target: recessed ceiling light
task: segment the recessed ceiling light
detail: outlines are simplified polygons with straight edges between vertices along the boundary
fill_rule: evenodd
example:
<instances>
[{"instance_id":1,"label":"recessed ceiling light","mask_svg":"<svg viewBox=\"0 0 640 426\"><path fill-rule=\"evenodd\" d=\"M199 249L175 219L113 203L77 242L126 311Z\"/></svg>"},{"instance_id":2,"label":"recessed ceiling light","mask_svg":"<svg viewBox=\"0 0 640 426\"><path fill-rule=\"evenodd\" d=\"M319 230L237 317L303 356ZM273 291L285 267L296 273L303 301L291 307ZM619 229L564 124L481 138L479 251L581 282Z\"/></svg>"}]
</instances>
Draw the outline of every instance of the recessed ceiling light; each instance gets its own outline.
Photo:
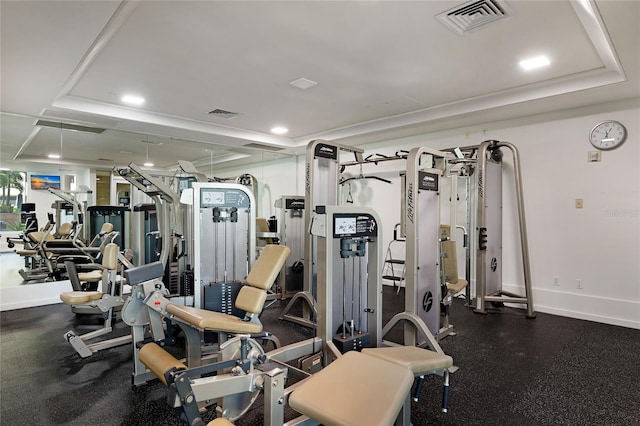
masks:
<instances>
[{"instance_id":1,"label":"recessed ceiling light","mask_svg":"<svg viewBox=\"0 0 640 426\"><path fill-rule=\"evenodd\" d=\"M519 64L521 68L527 71L549 65L551 60L546 56L543 55L539 56L520 61Z\"/></svg>"},{"instance_id":2,"label":"recessed ceiling light","mask_svg":"<svg viewBox=\"0 0 640 426\"><path fill-rule=\"evenodd\" d=\"M148 167L153 167L154 165L154 163L149 162L145 162L143 165L143 166Z\"/></svg>"},{"instance_id":3,"label":"recessed ceiling light","mask_svg":"<svg viewBox=\"0 0 640 426\"><path fill-rule=\"evenodd\" d=\"M140 105L144 103L145 99L141 97L132 95L124 95L121 99L122 102L131 104L136 105Z\"/></svg>"},{"instance_id":4,"label":"recessed ceiling light","mask_svg":"<svg viewBox=\"0 0 640 426\"><path fill-rule=\"evenodd\" d=\"M288 129L284 127L280 126L276 126L271 129L271 132L278 135L283 135L287 133L288 131Z\"/></svg>"},{"instance_id":5,"label":"recessed ceiling light","mask_svg":"<svg viewBox=\"0 0 640 426\"><path fill-rule=\"evenodd\" d=\"M300 78L298 79L293 81L289 83L289 84L293 86L304 90L312 87L318 84L317 82L304 78Z\"/></svg>"},{"instance_id":6,"label":"recessed ceiling light","mask_svg":"<svg viewBox=\"0 0 640 426\"><path fill-rule=\"evenodd\" d=\"M58 154L50 154L49 153L48 158L53 159L59 159L60 157L60 155Z\"/></svg>"}]
</instances>

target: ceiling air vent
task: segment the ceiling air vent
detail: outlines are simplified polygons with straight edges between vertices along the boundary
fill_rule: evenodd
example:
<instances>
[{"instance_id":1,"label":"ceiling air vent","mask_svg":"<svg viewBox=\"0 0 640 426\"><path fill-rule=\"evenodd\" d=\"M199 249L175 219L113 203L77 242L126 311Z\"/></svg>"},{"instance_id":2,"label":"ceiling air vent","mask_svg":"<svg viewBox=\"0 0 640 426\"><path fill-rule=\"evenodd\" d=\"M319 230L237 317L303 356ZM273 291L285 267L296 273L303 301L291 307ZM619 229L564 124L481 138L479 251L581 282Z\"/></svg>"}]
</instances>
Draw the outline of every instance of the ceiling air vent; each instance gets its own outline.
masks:
<instances>
[{"instance_id":1,"label":"ceiling air vent","mask_svg":"<svg viewBox=\"0 0 640 426\"><path fill-rule=\"evenodd\" d=\"M269 151L279 151L285 148L274 146L266 145L254 143L250 143L245 145L241 147L246 148L257 149Z\"/></svg>"},{"instance_id":2,"label":"ceiling air vent","mask_svg":"<svg viewBox=\"0 0 640 426\"><path fill-rule=\"evenodd\" d=\"M45 120L36 120L38 121L34 124L38 126L51 127L59 129L65 129L70 130L87 132L96 133L102 133L106 130L103 128L91 127L79 125L57 122Z\"/></svg>"},{"instance_id":3,"label":"ceiling air vent","mask_svg":"<svg viewBox=\"0 0 640 426\"><path fill-rule=\"evenodd\" d=\"M504 1L496 0L479 0L477 1L470 1L451 9L436 16L436 18L451 30L462 36L470 31L495 21L509 17L513 15L512 11Z\"/></svg>"},{"instance_id":4,"label":"ceiling air vent","mask_svg":"<svg viewBox=\"0 0 640 426\"><path fill-rule=\"evenodd\" d=\"M238 116L238 113L233 112L220 109L215 109L208 112L208 115L213 116L218 118L231 119L232 119Z\"/></svg>"}]
</instances>

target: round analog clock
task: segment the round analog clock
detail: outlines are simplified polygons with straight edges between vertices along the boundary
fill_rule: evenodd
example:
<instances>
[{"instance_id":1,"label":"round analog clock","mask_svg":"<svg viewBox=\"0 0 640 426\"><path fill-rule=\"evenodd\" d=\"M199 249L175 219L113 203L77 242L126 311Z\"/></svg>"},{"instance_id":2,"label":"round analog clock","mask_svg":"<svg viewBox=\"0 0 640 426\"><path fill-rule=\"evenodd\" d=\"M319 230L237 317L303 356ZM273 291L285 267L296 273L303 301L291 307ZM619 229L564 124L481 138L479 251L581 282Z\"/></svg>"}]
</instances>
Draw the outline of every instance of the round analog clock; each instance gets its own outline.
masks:
<instances>
[{"instance_id":1,"label":"round analog clock","mask_svg":"<svg viewBox=\"0 0 640 426\"><path fill-rule=\"evenodd\" d=\"M625 126L619 122L610 120L608 121L604 121L598 124L591 130L589 138L591 144L596 148L602 150L608 150L613 149L621 145L625 141L627 134Z\"/></svg>"}]
</instances>

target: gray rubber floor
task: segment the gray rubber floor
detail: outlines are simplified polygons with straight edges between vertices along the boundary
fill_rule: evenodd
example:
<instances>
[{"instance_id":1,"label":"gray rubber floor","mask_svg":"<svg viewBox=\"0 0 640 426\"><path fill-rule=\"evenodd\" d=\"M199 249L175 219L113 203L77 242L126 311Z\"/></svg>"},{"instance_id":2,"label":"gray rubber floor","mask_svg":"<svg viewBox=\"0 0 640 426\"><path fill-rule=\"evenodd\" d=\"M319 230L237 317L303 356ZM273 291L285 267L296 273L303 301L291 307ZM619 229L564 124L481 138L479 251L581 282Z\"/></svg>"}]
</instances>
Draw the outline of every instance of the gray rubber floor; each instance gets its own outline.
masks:
<instances>
[{"instance_id":1,"label":"gray rubber floor","mask_svg":"<svg viewBox=\"0 0 640 426\"><path fill-rule=\"evenodd\" d=\"M451 316L457 335L443 339L441 345L460 369L452 376L449 414L440 413L441 377L428 377L420 402L412 405L412 423L419 425L640 425L640 330L611 326L538 313L537 320L525 320L522 311L502 307L481 317L463 306L462 300L455 300ZM83 360L62 337L70 329L85 332L95 327L96 322L77 318L67 306L61 304L5 312L0 314L0 424L9 425L179 425L178 414L166 404L166 389L158 382L135 388L131 384L132 361L130 346L124 346L103 351ZM311 330L276 319L286 304L279 302L265 310L262 317L265 329L273 332L285 344L312 336ZM386 287L384 297L384 322L403 308L403 299ZM262 408L259 399L246 416L238 421L238 425L262 425ZM116 334L127 334L127 327L119 321ZM204 420L214 419L215 413L209 412Z\"/></svg>"}]
</instances>

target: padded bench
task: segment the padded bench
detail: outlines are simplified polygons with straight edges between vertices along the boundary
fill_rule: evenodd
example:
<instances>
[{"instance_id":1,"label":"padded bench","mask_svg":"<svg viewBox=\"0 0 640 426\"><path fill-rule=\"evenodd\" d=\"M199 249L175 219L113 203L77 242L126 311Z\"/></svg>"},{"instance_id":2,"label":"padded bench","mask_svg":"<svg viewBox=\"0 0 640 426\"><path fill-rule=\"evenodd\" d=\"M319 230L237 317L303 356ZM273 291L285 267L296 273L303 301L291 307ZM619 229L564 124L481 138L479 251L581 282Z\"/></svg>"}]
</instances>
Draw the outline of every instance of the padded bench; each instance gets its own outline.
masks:
<instances>
[{"instance_id":1,"label":"padded bench","mask_svg":"<svg viewBox=\"0 0 640 426\"><path fill-rule=\"evenodd\" d=\"M346 426L385 426L392 425L407 402L409 393L413 382L413 376L407 368L380 358L351 350L319 372L304 381L289 397L289 405L298 412L327 426L337 425Z\"/></svg>"},{"instance_id":2,"label":"padded bench","mask_svg":"<svg viewBox=\"0 0 640 426\"><path fill-rule=\"evenodd\" d=\"M399 346L395 347L367 348L361 350L364 354L386 360L403 367L412 372L414 376L419 377L419 380L413 400L418 401L425 375L441 372L444 377L444 384L442 406L442 412L448 412L449 368L453 366L453 359L449 356L417 347L409 346Z\"/></svg>"}]
</instances>

